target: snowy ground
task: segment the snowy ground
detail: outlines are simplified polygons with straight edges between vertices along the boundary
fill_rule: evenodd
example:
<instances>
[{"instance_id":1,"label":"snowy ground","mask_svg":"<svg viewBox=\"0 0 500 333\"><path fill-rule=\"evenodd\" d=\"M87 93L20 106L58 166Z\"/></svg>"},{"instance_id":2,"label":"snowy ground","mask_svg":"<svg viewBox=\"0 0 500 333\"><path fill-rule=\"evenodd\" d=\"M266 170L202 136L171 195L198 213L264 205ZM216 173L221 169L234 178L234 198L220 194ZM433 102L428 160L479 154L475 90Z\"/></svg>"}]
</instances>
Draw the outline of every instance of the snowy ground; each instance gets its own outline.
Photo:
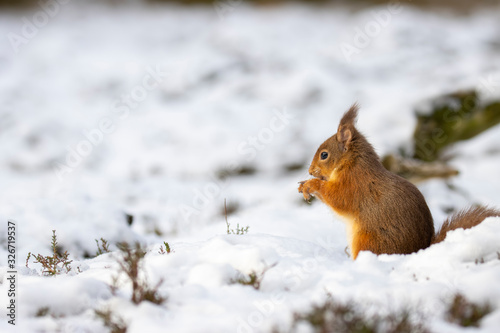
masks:
<instances>
[{"instance_id":1,"label":"snowy ground","mask_svg":"<svg viewBox=\"0 0 500 333\"><path fill-rule=\"evenodd\" d=\"M2 12L0 18L0 62L0 271L2 308L7 302L7 219L17 222L18 315L15 329L3 318L0 323L1 332L106 332L104 325L94 316L94 309L110 309L124 320L131 332L268 332L275 327L288 332L294 312L304 312L331 293L335 299L373 305L382 311L411 307L425 314L432 332L469 332L443 320L447 300L458 291L474 302L491 302L495 309L474 332L497 332L500 328L500 219L490 219L472 230L452 232L443 243L409 256L361 254L355 263L343 252L347 244L343 224L321 203L304 204L296 183L307 178L307 165L319 144L335 132L340 116L356 100L362 107L358 124L381 155L409 144L415 122L413 111L428 98L459 89L478 88L485 98L500 98L500 10L486 10L459 17L447 13L435 14L401 6L391 12L384 6L358 11L345 8L318 9L295 6L255 9L239 4L229 12L216 12L213 8L85 6L69 3L31 37L12 48L12 32L21 36L24 23L38 13ZM419 184L439 226L451 210L478 203L500 207L500 126L455 147L452 163L462 173L448 184L438 180ZM116 271L116 252L89 259L97 251L95 240L102 237L112 243L140 241L148 247L144 268L152 285L163 279L159 291L169 299L161 307L145 301L136 307L129 300L130 286L123 283L115 297L107 287ZM28 252L50 255L51 232L56 229L60 246L71 254L73 272L53 278L42 277L40 264L23 265ZM231 227L250 226L247 235L227 235L222 206L225 198L238 210L228 216ZM229 283L242 274L266 270L260 289ZM157 251L166 240L176 252L164 256ZM230 172L243 167L256 171L245 176ZM359 32L371 27L370 36L363 39ZM49 308L46 316L35 316L42 308ZM225 171L231 174L222 180L216 176ZM358 48L346 58L346 49ZM125 214L134 216L130 227ZM295 165L304 165L296 171L288 170Z\"/></svg>"}]
</instances>

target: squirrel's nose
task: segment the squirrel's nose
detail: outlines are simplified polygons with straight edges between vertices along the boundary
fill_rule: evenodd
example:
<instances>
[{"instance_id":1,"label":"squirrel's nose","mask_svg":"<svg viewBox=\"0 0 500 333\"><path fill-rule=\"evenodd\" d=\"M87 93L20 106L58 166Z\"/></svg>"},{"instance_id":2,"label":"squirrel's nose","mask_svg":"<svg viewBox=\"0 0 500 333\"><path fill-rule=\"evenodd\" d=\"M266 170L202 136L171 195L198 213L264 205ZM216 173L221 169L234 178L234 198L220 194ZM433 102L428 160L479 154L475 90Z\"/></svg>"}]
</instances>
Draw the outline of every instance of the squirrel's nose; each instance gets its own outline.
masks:
<instances>
[{"instance_id":1,"label":"squirrel's nose","mask_svg":"<svg viewBox=\"0 0 500 333\"><path fill-rule=\"evenodd\" d=\"M308 170L309 174L312 175L313 175L313 168L311 165L310 168Z\"/></svg>"}]
</instances>

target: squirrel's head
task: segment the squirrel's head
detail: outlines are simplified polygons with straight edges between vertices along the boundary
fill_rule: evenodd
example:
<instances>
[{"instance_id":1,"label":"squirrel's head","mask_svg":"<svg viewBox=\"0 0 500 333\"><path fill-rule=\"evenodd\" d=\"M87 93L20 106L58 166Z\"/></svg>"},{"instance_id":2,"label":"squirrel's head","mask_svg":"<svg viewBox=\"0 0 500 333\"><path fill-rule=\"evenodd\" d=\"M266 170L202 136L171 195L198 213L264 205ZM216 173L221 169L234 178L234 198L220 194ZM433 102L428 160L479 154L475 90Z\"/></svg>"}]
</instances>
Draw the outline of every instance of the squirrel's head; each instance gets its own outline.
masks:
<instances>
[{"instance_id":1,"label":"squirrel's head","mask_svg":"<svg viewBox=\"0 0 500 333\"><path fill-rule=\"evenodd\" d=\"M309 173L316 178L322 179L327 181L335 177L335 173L339 168L343 164L351 159L356 141L365 141L361 134L356 130L355 125L358 109L358 105L354 104L343 116L338 127L338 132L325 141L318 149L312 161L309 169Z\"/></svg>"}]
</instances>

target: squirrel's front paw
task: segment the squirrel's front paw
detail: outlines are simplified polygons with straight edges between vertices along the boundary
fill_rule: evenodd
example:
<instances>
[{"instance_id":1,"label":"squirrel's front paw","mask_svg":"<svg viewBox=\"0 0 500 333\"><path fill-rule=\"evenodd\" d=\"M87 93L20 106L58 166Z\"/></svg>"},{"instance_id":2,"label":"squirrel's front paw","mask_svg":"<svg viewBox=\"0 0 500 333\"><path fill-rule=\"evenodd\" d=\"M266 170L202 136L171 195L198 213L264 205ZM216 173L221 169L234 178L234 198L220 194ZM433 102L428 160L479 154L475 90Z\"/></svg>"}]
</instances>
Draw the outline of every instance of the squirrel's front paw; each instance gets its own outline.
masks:
<instances>
[{"instance_id":1,"label":"squirrel's front paw","mask_svg":"<svg viewBox=\"0 0 500 333\"><path fill-rule=\"evenodd\" d=\"M300 181L299 183L298 192L301 193L303 192L303 188L305 183L307 182L305 181Z\"/></svg>"},{"instance_id":2,"label":"squirrel's front paw","mask_svg":"<svg viewBox=\"0 0 500 333\"><path fill-rule=\"evenodd\" d=\"M318 189L317 179L309 179L311 180L303 181L299 182L299 186L298 191L303 194L305 201L309 201L313 195Z\"/></svg>"}]
</instances>

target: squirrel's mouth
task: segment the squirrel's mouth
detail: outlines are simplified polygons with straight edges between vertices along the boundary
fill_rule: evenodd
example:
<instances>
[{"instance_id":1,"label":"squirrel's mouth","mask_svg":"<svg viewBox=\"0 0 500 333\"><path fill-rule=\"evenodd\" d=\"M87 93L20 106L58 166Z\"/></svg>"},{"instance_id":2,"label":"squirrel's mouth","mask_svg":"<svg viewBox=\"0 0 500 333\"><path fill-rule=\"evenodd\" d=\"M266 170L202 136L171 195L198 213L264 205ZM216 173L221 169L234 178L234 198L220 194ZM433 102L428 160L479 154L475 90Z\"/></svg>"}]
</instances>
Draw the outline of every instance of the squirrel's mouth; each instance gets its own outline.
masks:
<instances>
[{"instance_id":1,"label":"squirrel's mouth","mask_svg":"<svg viewBox=\"0 0 500 333\"><path fill-rule=\"evenodd\" d=\"M324 176L320 174L320 170L317 169L310 173L310 174L315 178L326 181L328 180L327 177Z\"/></svg>"},{"instance_id":2,"label":"squirrel's mouth","mask_svg":"<svg viewBox=\"0 0 500 333\"><path fill-rule=\"evenodd\" d=\"M325 181L329 180L327 178L327 177L320 175L313 175L314 178L319 179Z\"/></svg>"}]
</instances>

